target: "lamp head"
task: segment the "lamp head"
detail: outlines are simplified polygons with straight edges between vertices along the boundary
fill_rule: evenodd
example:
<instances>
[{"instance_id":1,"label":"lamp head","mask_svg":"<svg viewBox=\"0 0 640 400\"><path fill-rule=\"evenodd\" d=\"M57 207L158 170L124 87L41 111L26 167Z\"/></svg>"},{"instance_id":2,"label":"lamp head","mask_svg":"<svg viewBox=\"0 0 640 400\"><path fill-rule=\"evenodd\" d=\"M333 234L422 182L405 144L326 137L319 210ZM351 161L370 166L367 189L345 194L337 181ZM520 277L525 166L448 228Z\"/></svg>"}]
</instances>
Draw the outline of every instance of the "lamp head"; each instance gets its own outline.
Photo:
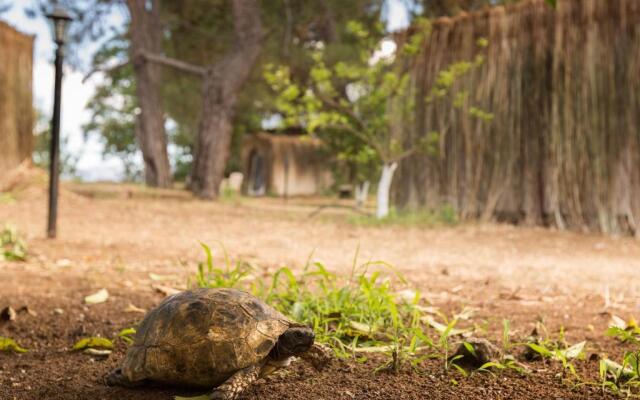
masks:
<instances>
[{"instance_id":1,"label":"lamp head","mask_svg":"<svg viewBox=\"0 0 640 400\"><path fill-rule=\"evenodd\" d=\"M66 10L59 5L55 5L52 11L45 15L52 21L54 41L58 45L63 45L66 40L66 35L68 24L72 19L72 18Z\"/></svg>"}]
</instances>

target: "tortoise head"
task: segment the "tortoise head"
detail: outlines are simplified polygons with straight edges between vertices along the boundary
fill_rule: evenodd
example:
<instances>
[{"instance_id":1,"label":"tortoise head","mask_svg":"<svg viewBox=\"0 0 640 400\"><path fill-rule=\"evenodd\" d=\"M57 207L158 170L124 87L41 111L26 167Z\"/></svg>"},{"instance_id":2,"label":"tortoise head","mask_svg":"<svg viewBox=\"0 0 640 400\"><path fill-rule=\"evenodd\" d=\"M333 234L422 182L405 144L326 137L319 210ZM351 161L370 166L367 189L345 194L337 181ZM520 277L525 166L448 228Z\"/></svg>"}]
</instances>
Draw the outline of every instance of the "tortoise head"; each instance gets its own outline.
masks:
<instances>
[{"instance_id":1,"label":"tortoise head","mask_svg":"<svg viewBox=\"0 0 640 400\"><path fill-rule=\"evenodd\" d=\"M275 346L271 352L271 357L276 360L283 360L289 357L299 355L308 351L313 345L315 337L313 330L310 328L302 326L292 326L283 333L280 336Z\"/></svg>"}]
</instances>

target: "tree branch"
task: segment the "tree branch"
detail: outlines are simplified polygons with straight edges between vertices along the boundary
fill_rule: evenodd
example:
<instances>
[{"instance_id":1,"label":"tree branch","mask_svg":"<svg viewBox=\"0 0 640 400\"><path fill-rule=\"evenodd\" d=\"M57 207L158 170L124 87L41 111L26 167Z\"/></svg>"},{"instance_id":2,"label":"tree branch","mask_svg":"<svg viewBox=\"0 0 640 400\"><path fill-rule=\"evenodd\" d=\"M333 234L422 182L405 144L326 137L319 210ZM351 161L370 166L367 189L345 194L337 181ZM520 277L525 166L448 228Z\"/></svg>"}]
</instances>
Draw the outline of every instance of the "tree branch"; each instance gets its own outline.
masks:
<instances>
[{"instance_id":1,"label":"tree branch","mask_svg":"<svg viewBox=\"0 0 640 400\"><path fill-rule=\"evenodd\" d=\"M394 157L391 157L391 162L398 162L405 158L410 156L417 152L417 148L413 147Z\"/></svg>"},{"instance_id":2,"label":"tree branch","mask_svg":"<svg viewBox=\"0 0 640 400\"><path fill-rule=\"evenodd\" d=\"M350 117L353 121L357 123L360 128L364 130L368 130L366 124L360 117L347 107L343 106L338 102L330 98L326 97L319 92L315 86L314 89L314 93L318 99L328 107L338 112L345 114Z\"/></svg>"},{"instance_id":3,"label":"tree branch","mask_svg":"<svg viewBox=\"0 0 640 400\"><path fill-rule=\"evenodd\" d=\"M199 76L204 76L207 70L203 67L188 63L183 61L157 54L150 53L146 51L144 51L139 54L146 60L162 65L180 70L186 72Z\"/></svg>"},{"instance_id":4,"label":"tree branch","mask_svg":"<svg viewBox=\"0 0 640 400\"><path fill-rule=\"evenodd\" d=\"M83 85L93 74L100 72L105 73L103 74L108 74L119 69L124 67L130 63L130 62L131 61L127 60L112 66L106 67L102 67L96 66L91 70L83 77L82 81Z\"/></svg>"},{"instance_id":5,"label":"tree branch","mask_svg":"<svg viewBox=\"0 0 640 400\"><path fill-rule=\"evenodd\" d=\"M372 140L361 132L351 126L347 125L337 124L330 124L322 126L324 127L322 128L329 129L343 130L351 133L362 141L376 150L381 158L385 158L385 154L382 147L379 144Z\"/></svg>"},{"instance_id":6,"label":"tree branch","mask_svg":"<svg viewBox=\"0 0 640 400\"><path fill-rule=\"evenodd\" d=\"M232 49L221 60L211 66L214 76L223 81L223 97L228 98L236 96L242 86L248 79L254 66L257 61L262 49L261 43L266 35L264 31L260 14L260 6L258 0L232 0L234 27L234 35Z\"/></svg>"}]
</instances>

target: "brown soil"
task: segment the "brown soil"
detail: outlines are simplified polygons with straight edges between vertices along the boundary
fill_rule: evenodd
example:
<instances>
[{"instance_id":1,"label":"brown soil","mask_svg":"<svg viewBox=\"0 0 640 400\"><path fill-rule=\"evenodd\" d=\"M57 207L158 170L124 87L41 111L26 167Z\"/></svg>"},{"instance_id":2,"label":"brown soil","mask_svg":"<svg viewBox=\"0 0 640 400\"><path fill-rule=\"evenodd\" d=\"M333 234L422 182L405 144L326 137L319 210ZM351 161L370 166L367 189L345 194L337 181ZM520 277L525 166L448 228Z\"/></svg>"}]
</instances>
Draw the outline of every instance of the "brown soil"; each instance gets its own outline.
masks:
<instances>
[{"instance_id":1,"label":"brown soil","mask_svg":"<svg viewBox=\"0 0 640 400\"><path fill-rule=\"evenodd\" d=\"M224 243L231 256L250 260L270 271L284 264L299 268L311 254L333 271L348 271L357 247L362 260L383 260L393 263L432 304L451 314L469 305L480 310L467 324L487 325L484 335L499 344L503 317L512 321L513 342L525 338L541 318L552 333L564 326L569 343L588 339L588 354L620 356L625 348L603 334L612 314L627 318L640 315L640 242L634 240L500 225L466 225L431 228L392 227L374 228L347 224L345 209L328 209L312 219L308 215L327 199L290 199L287 203L278 199L244 200L213 203L196 200L183 191L154 191L126 185L69 185L63 192L60 207L58 240L45 240L46 200L42 182L22 188L0 204L0 221L15 224L29 244L30 258L24 263L0 262L0 308L27 306L38 315L20 313L15 321L0 323L0 336L10 336L31 351L22 355L0 353L0 399L171 399L174 394L198 395L174 388L121 389L104 386L104 376L121 361L126 346L118 341L116 350L106 359L70 352L70 347L82 336L97 335L113 337L120 329L134 325L141 317L141 313L124 312L129 303L149 310L163 298L151 285L182 286L202 256L198 243ZM468 378L443 369L442 361L428 361L416 372L406 367L399 375L373 371L383 362L379 355L365 362L339 361L320 374L299 363L253 386L246 399L489 399L605 398L596 387L563 382L562 368L554 363L528 362L533 373L523 376L513 372L493 375L477 373ZM596 359L575 362L585 380L597 381L598 363ZM83 297L105 287L111 295L106 303L84 306ZM169 280L160 282L150 278L149 273L167 276Z\"/></svg>"}]
</instances>

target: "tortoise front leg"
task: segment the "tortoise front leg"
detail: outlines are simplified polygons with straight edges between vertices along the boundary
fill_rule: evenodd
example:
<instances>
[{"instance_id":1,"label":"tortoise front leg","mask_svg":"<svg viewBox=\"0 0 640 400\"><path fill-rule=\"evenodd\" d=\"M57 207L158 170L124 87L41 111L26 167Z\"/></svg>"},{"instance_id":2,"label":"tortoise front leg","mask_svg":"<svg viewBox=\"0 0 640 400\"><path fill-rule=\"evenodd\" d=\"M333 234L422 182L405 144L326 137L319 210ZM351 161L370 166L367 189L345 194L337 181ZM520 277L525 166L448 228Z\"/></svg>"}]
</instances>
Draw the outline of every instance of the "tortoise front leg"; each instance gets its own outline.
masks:
<instances>
[{"instance_id":1,"label":"tortoise front leg","mask_svg":"<svg viewBox=\"0 0 640 400\"><path fill-rule=\"evenodd\" d=\"M210 400L234 400L255 381L257 380L261 369L263 365L259 364L257 365L253 365L238 371L213 391L210 396Z\"/></svg>"},{"instance_id":2,"label":"tortoise front leg","mask_svg":"<svg viewBox=\"0 0 640 400\"><path fill-rule=\"evenodd\" d=\"M117 368L111 372L106 378L106 382L108 386L120 386L130 388L134 388L142 385L145 381L139 381L133 382L129 380L126 376L122 374L121 368Z\"/></svg>"}]
</instances>

